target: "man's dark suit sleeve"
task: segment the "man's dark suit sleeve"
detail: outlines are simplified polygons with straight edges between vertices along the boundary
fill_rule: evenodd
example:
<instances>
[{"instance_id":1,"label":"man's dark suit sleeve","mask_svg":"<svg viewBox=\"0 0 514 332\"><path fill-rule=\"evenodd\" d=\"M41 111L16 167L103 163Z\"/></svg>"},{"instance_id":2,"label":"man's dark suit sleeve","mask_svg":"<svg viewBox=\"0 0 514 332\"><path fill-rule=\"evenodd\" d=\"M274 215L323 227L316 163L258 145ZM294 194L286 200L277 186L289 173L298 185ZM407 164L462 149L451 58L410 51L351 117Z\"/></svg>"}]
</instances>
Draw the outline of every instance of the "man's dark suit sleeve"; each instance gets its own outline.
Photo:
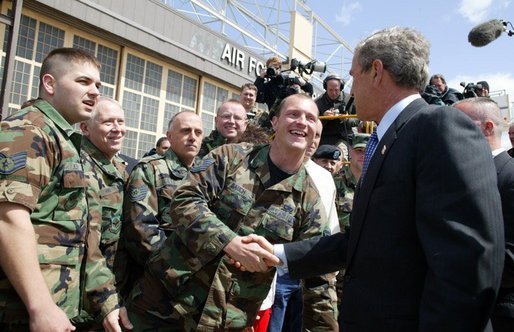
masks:
<instances>
[{"instance_id":1,"label":"man's dark suit sleeve","mask_svg":"<svg viewBox=\"0 0 514 332\"><path fill-rule=\"evenodd\" d=\"M284 248L288 263L289 274L296 279L312 277L318 275L338 271L343 267L346 258L347 234L343 233L337 233L332 235L323 237L317 237L306 240L284 244Z\"/></svg>"}]
</instances>

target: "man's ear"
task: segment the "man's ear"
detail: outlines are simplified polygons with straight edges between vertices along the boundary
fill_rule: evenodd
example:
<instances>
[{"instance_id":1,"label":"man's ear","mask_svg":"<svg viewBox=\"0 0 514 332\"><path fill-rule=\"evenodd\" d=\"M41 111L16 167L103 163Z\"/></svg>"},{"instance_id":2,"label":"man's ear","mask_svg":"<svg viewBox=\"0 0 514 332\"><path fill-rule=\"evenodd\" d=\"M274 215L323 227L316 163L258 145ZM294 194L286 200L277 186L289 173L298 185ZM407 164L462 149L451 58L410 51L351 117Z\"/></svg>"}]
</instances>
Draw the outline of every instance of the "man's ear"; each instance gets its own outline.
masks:
<instances>
[{"instance_id":1,"label":"man's ear","mask_svg":"<svg viewBox=\"0 0 514 332\"><path fill-rule=\"evenodd\" d=\"M488 120L483 123L484 127L484 134L487 136L492 136L494 133L494 123L492 121Z\"/></svg>"},{"instance_id":2,"label":"man's ear","mask_svg":"<svg viewBox=\"0 0 514 332\"><path fill-rule=\"evenodd\" d=\"M276 126L278 121L278 117L277 116L273 116L271 120L272 127L275 132L276 130Z\"/></svg>"},{"instance_id":3,"label":"man's ear","mask_svg":"<svg viewBox=\"0 0 514 332\"><path fill-rule=\"evenodd\" d=\"M85 122L80 122L80 128L82 132L84 135L84 136L88 137L89 135L89 133L87 125Z\"/></svg>"},{"instance_id":4,"label":"man's ear","mask_svg":"<svg viewBox=\"0 0 514 332\"><path fill-rule=\"evenodd\" d=\"M53 75L46 73L48 74L43 75L42 80L41 78L43 88L47 94L52 95L55 93L55 87L56 81Z\"/></svg>"},{"instance_id":5,"label":"man's ear","mask_svg":"<svg viewBox=\"0 0 514 332\"><path fill-rule=\"evenodd\" d=\"M378 81L381 80L383 73L383 64L381 60L375 59L372 63L372 69L374 72L374 79L378 79Z\"/></svg>"}]
</instances>

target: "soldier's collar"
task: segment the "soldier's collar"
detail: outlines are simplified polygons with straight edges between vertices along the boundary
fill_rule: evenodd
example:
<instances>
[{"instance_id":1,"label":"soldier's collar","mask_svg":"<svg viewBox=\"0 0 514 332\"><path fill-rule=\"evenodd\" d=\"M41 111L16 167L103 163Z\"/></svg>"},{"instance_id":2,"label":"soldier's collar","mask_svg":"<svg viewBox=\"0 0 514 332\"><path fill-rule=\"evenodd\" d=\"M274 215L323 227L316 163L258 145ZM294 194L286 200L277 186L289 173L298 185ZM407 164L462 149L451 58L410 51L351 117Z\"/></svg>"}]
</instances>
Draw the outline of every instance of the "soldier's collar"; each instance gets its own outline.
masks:
<instances>
[{"instance_id":1,"label":"soldier's collar","mask_svg":"<svg viewBox=\"0 0 514 332\"><path fill-rule=\"evenodd\" d=\"M76 133L76 131L69 122L66 121L63 117L51 104L46 101L42 99L37 99L33 106L37 108L49 118L53 121L53 123L66 133L70 138L72 134Z\"/></svg>"}]
</instances>

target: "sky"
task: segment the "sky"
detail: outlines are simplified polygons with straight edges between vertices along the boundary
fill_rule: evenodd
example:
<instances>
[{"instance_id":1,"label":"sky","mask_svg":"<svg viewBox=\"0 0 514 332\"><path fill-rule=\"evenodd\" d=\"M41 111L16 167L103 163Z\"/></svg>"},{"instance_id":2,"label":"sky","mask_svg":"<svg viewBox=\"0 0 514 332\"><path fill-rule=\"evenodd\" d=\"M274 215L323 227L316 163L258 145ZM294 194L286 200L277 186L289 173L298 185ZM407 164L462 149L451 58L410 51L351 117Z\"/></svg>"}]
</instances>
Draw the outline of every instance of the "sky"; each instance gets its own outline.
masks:
<instances>
[{"instance_id":1,"label":"sky","mask_svg":"<svg viewBox=\"0 0 514 332\"><path fill-rule=\"evenodd\" d=\"M514 36L510 37L505 32L497 39L484 47L474 47L468 41L468 33L474 27L491 19L501 19L514 23L514 0L433 0L429 1L395 0L384 1L376 0L306 0L306 4L347 42L353 47L361 40L374 32L390 26L400 26L413 28L421 32L431 42L430 75L439 73L444 75L449 86L462 92L459 82L473 83L484 80L488 82L491 90L506 90L510 95L510 101L514 103Z\"/></svg>"}]
</instances>

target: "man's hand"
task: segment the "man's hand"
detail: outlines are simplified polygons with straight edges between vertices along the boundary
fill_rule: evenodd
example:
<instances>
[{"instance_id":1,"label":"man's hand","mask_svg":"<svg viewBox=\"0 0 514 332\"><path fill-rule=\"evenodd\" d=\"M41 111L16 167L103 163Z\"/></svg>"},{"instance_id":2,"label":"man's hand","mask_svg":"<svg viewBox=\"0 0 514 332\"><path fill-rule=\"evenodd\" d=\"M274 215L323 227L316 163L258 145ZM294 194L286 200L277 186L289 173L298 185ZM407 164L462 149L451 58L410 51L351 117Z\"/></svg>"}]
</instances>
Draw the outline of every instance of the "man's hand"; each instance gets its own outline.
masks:
<instances>
[{"instance_id":1,"label":"man's hand","mask_svg":"<svg viewBox=\"0 0 514 332\"><path fill-rule=\"evenodd\" d=\"M267 241L265 237L257 235L258 234L250 234L250 235L242 237L242 242L245 243L257 243L260 247L264 249L270 253L273 253L273 245L268 241ZM277 262L277 264L273 264L272 266L278 265L281 262Z\"/></svg>"},{"instance_id":2,"label":"man's hand","mask_svg":"<svg viewBox=\"0 0 514 332\"><path fill-rule=\"evenodd\" d=\"M68 318L64 312L56 305L53 303L44 308L44 310L33 312L30 315L29 325L30 331L47 332L66 332L75 331L75 326L73 326Z\"/></svg>"},{"instance_id":3,"label":"man's hand","mask_svg":"<svg viewBox=\"0 0 514 332\"><path fill-rule=\"evenodd\" d=\"M120 309L116 309L111 312L103 319L102 324L106 332L122 332L122 325L125 330L132 330L133 326L128 318L127 312L125 307L121 307ZM121 326L119 325L121 320Z\"/></svg>"},{"instance_id":4,"label":"man's hand","mask_svg":"<svg viewBox=\"0 0 514 332\"><path fill-rule=\"evenodd\" d=\"M273 246L267 241L261 237L268 245L261 247L257 241L248 240L246 243L242 241L244 237L237 236L228 244L224 247L224 252L232 258L236 262L236 267L240 268L244 271L255 272L265 272L272 266L278 265L280 261L277 257L272 254L273 250Z\"/></svg>"}]
</instances>

